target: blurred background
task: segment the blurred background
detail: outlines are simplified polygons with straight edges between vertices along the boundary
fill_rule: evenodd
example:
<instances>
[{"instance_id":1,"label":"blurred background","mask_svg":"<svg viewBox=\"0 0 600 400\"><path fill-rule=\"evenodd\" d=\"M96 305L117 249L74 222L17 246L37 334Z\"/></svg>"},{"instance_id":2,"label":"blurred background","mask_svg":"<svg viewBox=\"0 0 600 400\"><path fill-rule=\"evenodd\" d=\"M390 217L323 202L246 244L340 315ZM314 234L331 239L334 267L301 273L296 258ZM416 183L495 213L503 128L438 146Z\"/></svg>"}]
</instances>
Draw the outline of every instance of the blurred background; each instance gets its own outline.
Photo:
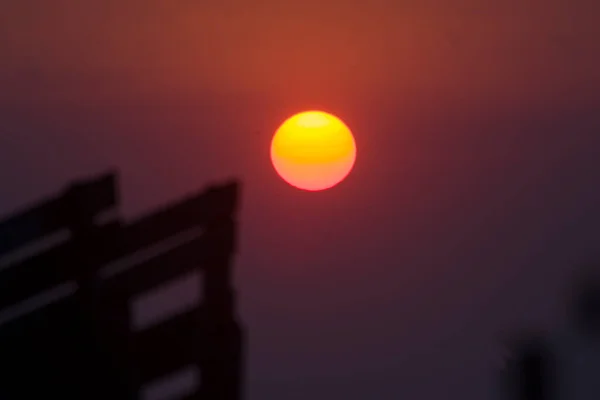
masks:
<instances>
[{"instance_id":1,"label":"blurred background","mask_svg":"<svg viewBox=\"0 0 600 400\"><path fill-rule=\"evenodd\" d=\"M236 269L242 316L249 329L248 399L419 398L491 399L495 376L505 357L500 338L508 331L526 326L549 327L562 324L565 282L578 265L598 257L599 215L600 80L599 5L594 1L442 1L210 1L106 0L100 3L75 0L0 0L0 209L6 214L53 191L64 182L114 167L120 169L123 210L131 218L213 182L236 176L244 180L241 243ZM274 130L289 114L318 107L341 117L354 132L358 149L357 163L349 178L333 190L317 193L300 192L284 183L270 166L269 145Z\"/></svg>"}]
</instances>

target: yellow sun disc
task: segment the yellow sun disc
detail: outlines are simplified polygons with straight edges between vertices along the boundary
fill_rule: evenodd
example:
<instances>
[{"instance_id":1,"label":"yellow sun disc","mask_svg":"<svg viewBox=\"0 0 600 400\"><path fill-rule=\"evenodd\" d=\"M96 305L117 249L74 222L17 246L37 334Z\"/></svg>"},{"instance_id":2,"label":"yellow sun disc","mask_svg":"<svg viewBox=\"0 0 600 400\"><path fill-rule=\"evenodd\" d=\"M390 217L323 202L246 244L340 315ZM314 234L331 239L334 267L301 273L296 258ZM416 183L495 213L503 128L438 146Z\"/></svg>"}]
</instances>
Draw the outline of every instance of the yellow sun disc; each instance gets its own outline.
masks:
<instances>
[{"instance_id":1,"label":"yellow sun disc","mask_svg":"<svg viewBox=\"0 0 600 400\"><path fill-rule=\"evenodd\" d=\"M321 111L307 111L295 115L287 119L276 131L271 143L271 158L274 168L281 178L294 187L310 191L317 191L331 188L346 178L352 169L356 159L356 146L354 138L349 128L337 116Z\"/></svg>"}]
</instances>

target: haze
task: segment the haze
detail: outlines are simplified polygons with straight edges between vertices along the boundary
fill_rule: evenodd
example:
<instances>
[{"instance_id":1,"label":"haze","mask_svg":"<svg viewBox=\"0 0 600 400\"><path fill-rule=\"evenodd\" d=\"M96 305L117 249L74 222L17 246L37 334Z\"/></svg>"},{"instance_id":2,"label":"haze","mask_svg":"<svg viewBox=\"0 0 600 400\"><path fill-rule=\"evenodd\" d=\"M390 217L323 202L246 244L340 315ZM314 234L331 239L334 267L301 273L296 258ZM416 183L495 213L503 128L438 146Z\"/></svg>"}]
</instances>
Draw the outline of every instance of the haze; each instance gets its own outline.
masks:
<instances>
[{"instance_id":1,"label":"haze","mask_svg":"<svg viewBox=\"0 0 600 400\"><path fill-rule=\"evenodd\" d=\"M292 399L491 399L494 371L502 364L501 333L526 326L561 324L563 284L572 267L597 255L600 190L599 142L600 32L597 1L370 1L322 1L284 2L113 0L86 2L78 0L0 0L0 210L7 212L49 193L68 180L116 167L121 171L123 207L130 217L228 176L244 179L241 245L237 266L242 313L250 331L248 399ZM361 144L361 160L343 186L314 196L303 195L281 182L269 166L269 141L279 122L299 110L322 108L343 116Z\"/></svg>"}]
</instances>

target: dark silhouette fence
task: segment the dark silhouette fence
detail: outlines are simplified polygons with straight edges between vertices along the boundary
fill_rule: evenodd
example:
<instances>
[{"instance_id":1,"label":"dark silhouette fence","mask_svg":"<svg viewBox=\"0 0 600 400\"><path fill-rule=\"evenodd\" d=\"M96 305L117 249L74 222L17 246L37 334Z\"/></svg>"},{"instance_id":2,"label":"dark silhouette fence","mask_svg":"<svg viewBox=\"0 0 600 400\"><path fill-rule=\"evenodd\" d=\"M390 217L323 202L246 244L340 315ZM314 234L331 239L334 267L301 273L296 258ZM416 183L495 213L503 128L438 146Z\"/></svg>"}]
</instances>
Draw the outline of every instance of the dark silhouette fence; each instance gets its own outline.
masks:
<instances>
[{"instance_id":1,"label":"dark silhouette fence","mask_svg":"<svg viewBox=\"0 0 600 400\"><path fill-rule=\"evenodd\" d=\"M194 367L199 374L199 384L181 398L212 400L237 400L242 398L243 358L243 334L236 316L235 294L231 281L232 258L235 252L236 214L240 186L235 182L215 186L131 223L125 223L114 213L118 200L116 175L108 174L97 179L73 184L59 196L0 223L0 310L8 316L0 326L0 398L4 400L57 397L63 399L142 399L142 389L187 367ZM134 303L152 291L190 274L201 274L201 301L196 305L157 321L140 325L135 314ZM15 257L16 251L63 231L69 237L26 258ZM55 297L52 301L38 299L36 308L30 305L40 294ZM10 317L10 311L25 310Z\"/></svg>"}]
</instances>

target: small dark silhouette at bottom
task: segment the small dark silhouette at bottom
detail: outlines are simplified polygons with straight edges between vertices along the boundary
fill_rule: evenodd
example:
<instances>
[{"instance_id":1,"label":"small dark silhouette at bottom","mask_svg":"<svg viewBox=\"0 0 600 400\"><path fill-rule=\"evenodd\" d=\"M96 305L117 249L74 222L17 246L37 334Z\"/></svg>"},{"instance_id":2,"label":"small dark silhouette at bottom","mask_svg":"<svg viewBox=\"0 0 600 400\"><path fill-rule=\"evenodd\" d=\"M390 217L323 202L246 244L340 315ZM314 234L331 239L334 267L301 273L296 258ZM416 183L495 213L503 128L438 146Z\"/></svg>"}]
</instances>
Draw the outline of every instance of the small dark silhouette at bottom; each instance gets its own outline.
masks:
<instances>
[{"instance_id":1,"label":"small dark silhouette at bottom","mask_svg":"<svg viewBox=\"0 0 600 400\"><path fill-rule=\"evenodd\" d=\"M584 271L569 290L568 308L569 324L565 332L533 332L523 333L510 342L511 355L502 372L502 389L498 400L575 400L600 399L600 273L600 268L596 269L591 268Z\"/></svg>"}]
</instances>

